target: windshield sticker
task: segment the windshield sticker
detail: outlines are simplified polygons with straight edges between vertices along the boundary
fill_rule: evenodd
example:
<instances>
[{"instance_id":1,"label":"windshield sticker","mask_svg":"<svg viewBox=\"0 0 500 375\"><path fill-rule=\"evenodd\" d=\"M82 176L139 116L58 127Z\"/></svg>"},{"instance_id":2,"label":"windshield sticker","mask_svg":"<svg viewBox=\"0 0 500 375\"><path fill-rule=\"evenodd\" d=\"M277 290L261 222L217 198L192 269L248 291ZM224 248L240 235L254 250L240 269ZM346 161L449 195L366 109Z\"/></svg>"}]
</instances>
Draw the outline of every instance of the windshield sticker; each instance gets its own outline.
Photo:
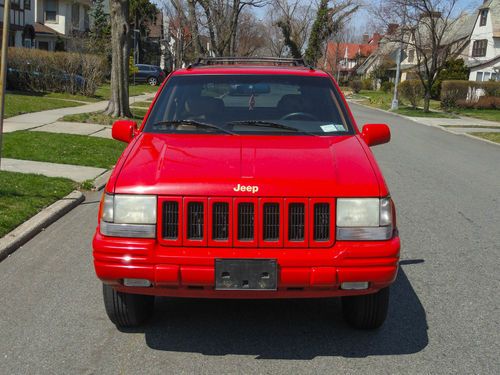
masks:
<instances>
[{"instance_id":1,"label":"windshield sticker","mask_svg":"<svg viewBox=\"0 0 500 375\"><path fill-rule=\"evenodd\" d=\"M338 131L344 131L346 130L344 126L345 125L339 124L337 124L335 125Z\"/></svg>"},{"instance_id":2,"label":"windshield sticker","mask_svg":"<svg viewBox=\"0 0 500 375\"><path fill-rule=\"evenodd\" d=\"M338 126L339 128L339 125L331 124L327 124L329 125L324 125L320 126L324 133L325 132L335 132L339 131ZM344 130L343 126L341 130Z\"/></svg>"}]
</instances>

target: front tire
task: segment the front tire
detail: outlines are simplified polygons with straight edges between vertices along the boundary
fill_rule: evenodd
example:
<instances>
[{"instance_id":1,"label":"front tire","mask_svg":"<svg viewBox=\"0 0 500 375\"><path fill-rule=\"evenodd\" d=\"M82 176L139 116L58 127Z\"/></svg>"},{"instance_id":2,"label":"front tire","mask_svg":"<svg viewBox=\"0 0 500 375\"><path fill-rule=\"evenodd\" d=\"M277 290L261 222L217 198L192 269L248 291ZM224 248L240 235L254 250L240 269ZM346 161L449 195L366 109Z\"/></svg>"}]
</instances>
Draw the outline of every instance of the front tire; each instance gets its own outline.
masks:
<instances>
[{"instance_id":1,"label":"front tire","mask_svg":"<svg viewBox=\"0 0 500 375\"><path fill-rule=\"evenodd\" d=\"M149 85L154 86L156 86L158 83L158 79L155 77L149 77L147 81Z\"/></svg>"},{"instance_id":2,"label":"front tire","mask_svg":"<svg viewBox=\"0 0 500 375\"><path fill-rule=\"evenodd\" d=\"M387 315L389 303L389 286L373 294L354 296L350 296L342 297L342 310L345 321L352 326L359 329L375 329L380 327L384 322Z\"/></svg>"},{"instance_id":3,"label":"front tire","mask_svg":"<svg viewBox=\"0 0 500 375\"><path fill-rule=\"evenodd\" d=\"M154 296L130 294L119 292L115 290L109 285L103 284L103 294L105 309L110 320L118 327L135 327L140 325L151 317L154 311Z\"/></svg>"}]
</instances>

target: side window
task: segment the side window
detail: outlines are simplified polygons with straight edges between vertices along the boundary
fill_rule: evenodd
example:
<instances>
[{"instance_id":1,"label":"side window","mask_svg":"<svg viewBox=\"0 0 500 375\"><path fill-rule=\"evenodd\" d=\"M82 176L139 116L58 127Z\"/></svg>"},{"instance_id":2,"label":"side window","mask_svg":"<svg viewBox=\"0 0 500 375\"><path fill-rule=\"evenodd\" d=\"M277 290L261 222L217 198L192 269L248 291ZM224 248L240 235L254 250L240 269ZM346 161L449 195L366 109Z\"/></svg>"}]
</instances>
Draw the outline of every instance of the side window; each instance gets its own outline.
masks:
<instances>
[{"instance_id":1,"label":"side window","mask_svg":"<svg viewBox=\"0 0 500 375\"><path fill-rule=\"evenodd\" d=\"M482 82L483 78L483 72L477 72L476 77L476 81L478 82Z\"/></svg>"},{"instance_id":2,"label":"side window","mask_svg":"<svg viewBox=\"0 0 500 375\"><path fill-rule=\"evenodd\" d=\"M480 18L480 26L485 26L487 21L488 9L484 9L481 11Z\"/></svg>"}]
</instances>

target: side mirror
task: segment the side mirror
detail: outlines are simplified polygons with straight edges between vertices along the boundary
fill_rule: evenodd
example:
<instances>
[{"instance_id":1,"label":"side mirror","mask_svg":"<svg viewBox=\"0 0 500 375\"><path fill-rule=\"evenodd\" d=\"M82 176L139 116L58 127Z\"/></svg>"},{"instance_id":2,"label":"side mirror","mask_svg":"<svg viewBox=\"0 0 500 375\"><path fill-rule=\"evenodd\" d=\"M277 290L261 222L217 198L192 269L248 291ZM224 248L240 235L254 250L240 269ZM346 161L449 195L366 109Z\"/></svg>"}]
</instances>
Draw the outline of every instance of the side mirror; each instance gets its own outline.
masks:
<instances>
[{"instance_id":1,"label":"side mirror","mask_svg":"<svg viewBox=\"0 0 500 375\"><path fill-rule=\"evenodd\" d=\"M112 128L112 137L117 140L128 143L134 138L137 132L137 124L135 121L127 120L119 120L114 122Z\"/></svg>"},{"instance_id":2,"label":"side mirror","mask_svg":"<svg viewBox=\"0 0 500 375\"><path fill-rule=\"evenodd\" d=\"M381 144L387 143L391 140L391 135L390 130L388 126L384 124L365 124L362 129L361 136L368 146L373 146Z\"/></svg>"}]
</instances>

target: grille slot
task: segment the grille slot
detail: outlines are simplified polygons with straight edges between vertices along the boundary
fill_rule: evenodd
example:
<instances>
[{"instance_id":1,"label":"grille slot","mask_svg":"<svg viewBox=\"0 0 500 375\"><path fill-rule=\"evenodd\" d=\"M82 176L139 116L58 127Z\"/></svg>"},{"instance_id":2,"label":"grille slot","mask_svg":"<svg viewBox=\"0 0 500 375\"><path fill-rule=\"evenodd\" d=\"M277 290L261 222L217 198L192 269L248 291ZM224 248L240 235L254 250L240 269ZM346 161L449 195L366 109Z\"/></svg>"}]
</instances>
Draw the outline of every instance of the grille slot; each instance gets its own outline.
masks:
<instances>
[{"instance_id":1,"label":"grille slot","mask_svg":"<svg viewBox=\"0 0 500 375\"><path fill-rule=\"evenodd\" d=\"M213 240L227 240L229 237L229 204L224 202L213 203L212 210L212 236Z\"/></svg>"},{"instance_id":2,"label":"grille slot","mask_svg":"<svg viewBox=\"0 0 500 375\"><path fill-rule=\"evenodd\" d=\"M188 219L187 238L191 240L203 240L204 224L204 210L203 203L199 202L188 202Z\"/></svg>"},{"instance_id":3,"label":"grille slot","mask_svg":"<svg viewBox=\"0 0 500 375\"><path fill-rule=\"evenodd\" d=\"M162 234L163 238L170 240L177 240L179 235L179 207L178 202L164 202L163 209L163 225Z\"/></svg>"},{"instance_id":4,"label":"grille slot","mask_svg":"<svg viewBox=\"0 0 500 375\"><path fill-rule=\"evenodd\" d=\"M327 203L318 203L314 205L314 241L328 241L330 237L330 205Z\"/></svg>"},{"instance_id":5,"label":"grille slot","mask_svg":"<svg viewBox=\"0 0 500 375\"><path fill-rule=\"evenodd\" d=\"M268 241L279 241L280 225L280 208L278 203L265 203L263 209L263 240Z\"/></svg>"},{"instance_id":6,"label":"grille slot","mask_svg":"<svg viewBox=\"0 0 500 375\"><path fill-rule=\"evenodd\" d=\"M243 241L252 241L254 238L254 204L245 202L246 203L238 203L238 240Z\"/></svg>"},{"instance_id":7,"label":"grille slot","mask_svg":"<svg viewBox=\"0 0 500 375\"><path fill-rule=\"evenodd\" d=\"M288 213L289 214L288 223L288 237L289 241L304 241L305 237L305 207L303 203L290 203Z\"/></svg>"}]
</instances>

